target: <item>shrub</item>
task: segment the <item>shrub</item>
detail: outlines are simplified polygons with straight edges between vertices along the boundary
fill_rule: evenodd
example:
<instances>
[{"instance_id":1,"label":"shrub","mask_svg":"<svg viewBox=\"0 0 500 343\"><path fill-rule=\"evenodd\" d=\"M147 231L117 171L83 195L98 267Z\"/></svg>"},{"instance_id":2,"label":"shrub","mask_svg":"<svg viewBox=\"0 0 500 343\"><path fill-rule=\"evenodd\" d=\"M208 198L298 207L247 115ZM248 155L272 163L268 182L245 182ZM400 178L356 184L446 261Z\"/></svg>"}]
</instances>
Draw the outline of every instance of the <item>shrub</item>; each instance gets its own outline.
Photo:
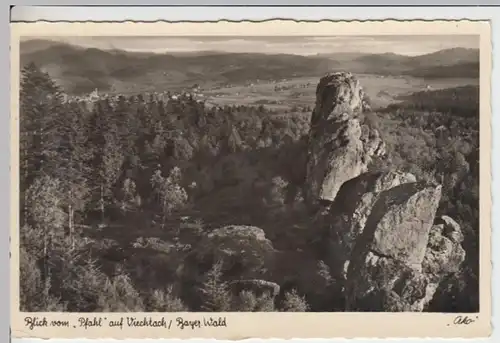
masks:
<instances>
[{"instance_id":1,"label":"shrub","mask_svg":"<svg viewBox=\"0 0 500 343\"><path fill-rule=\"evenodd\" d=\"M237 298L235 302L235 306L234 310L244 312L271 312L275 311L274 298L267 293L257 296L251 291L244 290L239 293Z\"/></svg>"},{"instance_id":2,"label":"shrub","mask_svg":"<svg viewBox=\"0 0 500 343\"><path fill-rule=\"evenodd\" d=\"M294 288L291 292L287 292L285 295L285 299L282 306L283 311L288 312L306 312L309 308L309 306L306 301L304 297L300 296Z\"/></svg>"},{"instance_id":3,"label":"shrub","mask_svg":"<svg viewBox=\"0 0 500 343\"><path fill-rule=\"evenodd\" d=\"M106 279L103 290L100 292L97 303L97 308L103 312L140 312L144 311L145 307L140 295L134 287L128 275L122 273L110 279Z\"/></svg>"},{"instance_id":4,"label":"shrub","mask_svg":"<svg viewBox=\"0 0 500 343\"><path fill-rule=\"evenodd\" d=\"M165 290L159 289L154 290L148 299L146 310L152 312L181 312L188 311L188 309L181 299L177 297L173 294L173 287L169 285Z\"/></svg>"},{"instance_id":5,"label":"shrub","mask_svg":"<svg viewBox=\"0 0 500 343\"><path fill-rule=\"evenodd\" d=\"M20 310L24 312L57 312L66 310L65 304L58 298L50 294L51 279L42 280L41 272L36 263L35 259L22 247L20 250L20 264L19 268L20 274Z\"/></svg>"}]
</instances>

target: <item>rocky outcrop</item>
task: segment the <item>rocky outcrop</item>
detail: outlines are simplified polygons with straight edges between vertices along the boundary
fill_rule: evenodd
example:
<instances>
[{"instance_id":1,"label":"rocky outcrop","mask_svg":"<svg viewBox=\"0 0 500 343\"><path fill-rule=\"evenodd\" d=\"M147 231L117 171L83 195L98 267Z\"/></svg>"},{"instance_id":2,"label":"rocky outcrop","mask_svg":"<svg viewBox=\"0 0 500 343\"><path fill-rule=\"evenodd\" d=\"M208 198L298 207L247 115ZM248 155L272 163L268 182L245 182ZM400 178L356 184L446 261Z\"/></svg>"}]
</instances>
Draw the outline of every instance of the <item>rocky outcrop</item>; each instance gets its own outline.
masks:
<instances>
[{"instance_id":1,"label":"rocky outcrop","mask_svg":"<svg viewBox=\"0 0 500 343\"><path fill-rule=\"evenodd\" d=\"M318 200L326 200L333 201L342 184L364 172L373 155L381 155L385 152L383 144L378 133L372 130L363 130L359 117L366 105L364 93L356 78L350 73L341 72L329 74L320 79L316 92L316 103L311 120L308 149L308 158L306 170L305 198L310 203L314 203Z\"/></svg>"},{"instance_id":2,"label":"rocky outcrop","mask_svg":"<svg viewBox=\"0 0 500 343\"><path fill-rule=\"evenodd\" d=\"M450 275L457 272L466 254L461 246L463 239L460 227L452 218L445 216L435 219L441 196L441 186L418 181L414 175L398 171L378 172L366 172L367 167L374 156L385 155L385 147L377 130L361 124L364 94L358 82L350 73L332 73L322 78L317 86L316 105L311 121L305 189L306 199L310 205L319 202L324 205L315 216L315 225L324 229L324 259L344 296L346 311L422 311L431 300L440 283Z\"/></svg>"},{"instance_id":3,"label":"rocky outcrop","mask_svg":"<svg viewBox=\"0 0 500 343\"><path fill-rule=\"evenodd\" d=\"M274 262L274 255L275 251L271 241L267 239L263 230L257 227L242 225L230 225L215 229L203 237L197 246L195 253L198 261L215 260L221 260L225 261L225 267L232 276L251 278L261 275L262 268L272 266Z\"/></svg>"},{"instance_id":4,"label":"rocky outcrop","mask_svg":"<svg viewBox=\"0 0 500 343\"><path fill-rule=\"evenodd\" d=\"M262 229L252 226L234 225L215 229L203 236L197 249L198 261L223 259L230 262L226 267L226 277L240 280L231 282L231 290L237 295L246 290L258 295L268 294L274 301L288 289L299 289L308 295L308 300L316 310L373 311L424 311L432 302L433 296L450 277L459 271L466 254L461 245L464 238L458 223L448 216L436 216L441 197L442 185L420 181L412 174L400 171L366 171L373 157L385 155L385 146L378 131L371 125L365 124L363 111L368 109L363 90L351 73L332 73L322 78L317 87L316 106L312 115L310 134L305 144L307 149L306 175L303 192L313 217L311 226L319 229L310 249L302 248L289 251L276 251Z\"/></svg>"},{"instance_id":5,"label":"rocky outcrop","mask_svg":"<svg viewBox=\"0 0 500 343\"><path fill-rule=\"evenodd\" d=\"M243 291L249 291L258 296L262 296L266 294L273 298L279 295L280 291L280 286L274 282L258 279L251 279L247 280L236 280L230 283L232 292L236 295Z\"/></svg>"},{"instance_id":6,"label":"rocky outcrop","mask_svg":"<svg viewBox=\"0 0 500 343\"><path fill-rule=\"evenodd\" d=\"M344 278L353 248L357 238L361 235L367 223L368 218L376 202L384 191L403 184L416 182L415 176L411 174L393 171L388 172L373 172L363 174L343 184L330 211L322 219L322 226L326 228L329 243L327 251L329 256L326 259L331 269L337 278Z\"/></svg>"},{"instance_id":7,"label":"rocky outcrop","mask_svg":"<svg viewBox=\"0 0 500 343\"><path fill-rule=\"evenodd\" d=\"M334 278L343 285L342 291L345 297L346 311L422 311L431 300L440 283L451 273L457 272L465 257L465 253L461 245L463 238L459 225L451 218L447 216L435 217L441 196L441 186L417 181L413 174L394 171L365 173L343 184L328 213L322 217L321 225L327 230L327 261Z\"/></svg>"},{"instance_id":8,"label":"rocky outcrop","mask_svg":"<svg viewBox=\"0 0 500 343\"><path fill-rule=\"evenodd\" d=\"M419 301L426 297L428 278L421 272L430 233L441 195L441 186L426 185L419 183L406 183L389 189L380 193L371 210L362 233L357 237L348 266L345 285L346 301L348 310L357 311L377 310L381 311L414 310L419 307Z\"/></svg>"},{"instance_id":9,"label":"rocky outcrop","mask_svg":"<svg viewBox=\"0 0 500 343\"><path fill-rule=\"evenodd\" d=\"M435 284L439 283L445 276L459 271L460 264L465 260L465 251L461 245L464 238L459 225L454 220L447 216L442 216L431 229L425 257L422 264L423 270L430 277L430 281Z\"/></svg>"},{"instance_id":10,"label":"rocky outcrop","mask_svg":"<svg viewBox=\"0 0 500 343\"><path fill-rule=\"evenodd\" d=\"M410 260L382 254L375 250L370 250L365 254L360 255L359 259L352 263L347 278L345 293L346 294L347 311L424 311L432 300L437 290L443 283L448 281L449 276L459 272L461 265L465 258L465 252L458 241L449 238L445 232L442 224L432 226L427 237L422 236L422 241L428 241L424 253L421 247L411 248L416 252L415 257L425 256L419 264L416 260ZM462 237L459 228L452 237Z\"/></svg>"}]
</instances>

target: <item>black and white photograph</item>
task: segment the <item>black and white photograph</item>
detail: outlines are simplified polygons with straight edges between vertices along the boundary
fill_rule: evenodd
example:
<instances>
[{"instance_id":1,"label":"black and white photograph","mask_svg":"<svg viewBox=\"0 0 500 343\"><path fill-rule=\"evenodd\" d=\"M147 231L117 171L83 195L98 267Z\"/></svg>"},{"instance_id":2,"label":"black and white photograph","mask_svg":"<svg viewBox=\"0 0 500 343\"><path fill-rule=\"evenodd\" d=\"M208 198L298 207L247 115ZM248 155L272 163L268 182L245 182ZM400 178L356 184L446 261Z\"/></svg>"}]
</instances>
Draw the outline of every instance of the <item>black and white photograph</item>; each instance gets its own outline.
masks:
<instances>
[{"instance_id":1,"label":"black and white photograph","mask_svg":"<svg viewBox=\"0 0 500 343\"><path fill-rule=\"evenodd\" d=\"M19 312L409 312L480 313L480 135L480 35L406 35L337 35L333 35L105 36L21 36L19 51Z\"/></svg>"}]
</instances>

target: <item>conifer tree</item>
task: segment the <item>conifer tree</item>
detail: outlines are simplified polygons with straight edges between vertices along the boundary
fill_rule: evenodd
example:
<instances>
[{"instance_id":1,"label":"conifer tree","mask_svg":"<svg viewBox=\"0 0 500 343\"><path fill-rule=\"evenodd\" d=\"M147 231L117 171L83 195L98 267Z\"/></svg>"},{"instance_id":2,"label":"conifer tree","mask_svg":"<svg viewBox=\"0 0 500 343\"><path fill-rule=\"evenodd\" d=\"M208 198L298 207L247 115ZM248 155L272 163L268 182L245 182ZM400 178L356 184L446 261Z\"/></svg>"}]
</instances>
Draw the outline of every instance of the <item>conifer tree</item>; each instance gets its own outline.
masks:
<instances>
[{"instance_id":1,"label":"conifer tree","mask_svg":"<svg viewBox=\"0 0 500 343\"><path fill-rule=\"evenodd\" d=\"M105 218L105 211L107 206L114 203L113 188L120 174L124 159L118 140L118 134L116 124L112 123L108 118L109 114L105 113L102 104L99 102L91 114L89 122L89 150L92 151L91 167L93 171L92 181L93 183L92 188L94 196L94 208L100 209L101 217L102 223Z\"/></svg>"},{"instance_id":2,"label":"conifer tree","mask_svg":"<svg viewBox=\"0 0 500 343\"><path fill-rule=\"evenodd\" d=\"M44 163L55 153L54 149L57 149L57 143L53 136L57 133L58 127L55 123L58 120L57 115L61 113L62 101L62 95L61 91L48 74L41 71L34 63L25 66L21 72L20 93L20 161L21 183L21 192L27 189L36 176L42 171Z\"/></svg>"},{"instance_id":3,"label":"conifer tree","mask_svg":"<svg viewBox=\"0 0 500 343\"><path fill-rule=\"evenodd\" d=\"M203 285L201 289L202 301L202 310L210 312L221 312L228 311L231 306L231 298L229 294L228 284L222 280L222 269L223 265L222 261L217 261L210 270L206 273Z\"/></svg>"}]
</instances>

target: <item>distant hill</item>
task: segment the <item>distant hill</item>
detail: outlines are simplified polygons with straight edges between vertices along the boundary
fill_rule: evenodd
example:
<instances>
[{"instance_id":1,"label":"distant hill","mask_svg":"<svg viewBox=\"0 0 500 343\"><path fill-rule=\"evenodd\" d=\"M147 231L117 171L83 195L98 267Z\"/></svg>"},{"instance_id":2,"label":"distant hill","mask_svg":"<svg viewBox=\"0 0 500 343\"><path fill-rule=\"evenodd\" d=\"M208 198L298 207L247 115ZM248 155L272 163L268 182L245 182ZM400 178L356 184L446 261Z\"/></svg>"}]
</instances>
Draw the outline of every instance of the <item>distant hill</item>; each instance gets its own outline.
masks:
<instances>
[{"instance_id":1,"label":"distant hill","mask_svg":"<svg viewBox=\"0 0 500 343\"><path fill-rule=\"evenodd\" d=\"M33 62L49 74L70 93L81 93L90 91L97 87L101 90L123 92L182 87L186 87L196 83L202 85L209 81L216 84L239 83L254 79L270 80L296 76L318 76L327 70L333 62L324 58L282 54L276 55L269 55L257 53L232 53L212 52L171 54L133 53L116 50L111 51L92 48L86 49L66 44L46 44L46 48L41 48L41 42L22 42L21 47L21 66Z\"/></svg>"},{"instance_id":2,"label":"distant hill","mask_svg":"<svg viewBox=\"0 0 500 343\"><path fill-rule=\"evenodd\" d=\"M43 50L48 49L55 46L65 46L66 44L54 41L49 40L37 39L31 39L33 40L21 41L20 44L20 49L21 55L32 53ZM74 46L75 50L78 47Z\"/></svg>"},{"instance_id":3,"label":"distant hill","mask_svg":"<svg viewBox=\"0 0 500 343\"><path fill-rule=\"evenodd\" d=\"M332 60L342 62L342 67L354 72L358 72L389 75L406 75L418 77L433 78L479 78L479 49L453 48L438 51L433 53L417 56L405 56L392 53L378 54L350 54L350 56L345 54L340 54L337 58L335 54L329 55ZM351 57L350 61L346 56Z\"/></svg>"},{"instance_id":4,"label":"distant hill","mask_svg":"<svg viewBox=\"0 0 500 343\"><path fill-rule=\"evenodd\" d=\"M407 72L408 75L416 77L420 77L429 79L444 78L479 78L479 63L475 62L471 63L459 63L451 65L415 68L408 71Z\"/></svg>"},{"instance_id":5,"label":"distant hill","mask_svg":"<svg viewBox=\"0 0 500 343\"><path fill-rule=\"evenodd\" d=\"M87 93L97 88L103 91L124 93L184 88L196 84L209 87L215 84L237 84L255 80L276 80L287 78L305 76L319 76L328 71L347 70L357 73L365 73L395 75L408 75L422 77L479 77L479 50L457 48L439 51L431 54L414 57L404 56L390 53L382 54L339 53L305 56L286 54L240 53L229 53L213 51L170 53L127 52L120 50L102 50L94 48L86 48L45 40L31 40L22 42L20 46L21 66L33 62L45 71L69 93Z\"/></svg>"},{"instance_id":6,"label":"distant hill","mask_svg":"<svg viewBox=\"0 0 500 343\"><path fill-rule=\"evenodd\" d=\"M463 63L479 63L479 49L451 48L424 55L413 57L411 62L414 67L449 66L455 65Z\"/></svg>"}]
</instances>

